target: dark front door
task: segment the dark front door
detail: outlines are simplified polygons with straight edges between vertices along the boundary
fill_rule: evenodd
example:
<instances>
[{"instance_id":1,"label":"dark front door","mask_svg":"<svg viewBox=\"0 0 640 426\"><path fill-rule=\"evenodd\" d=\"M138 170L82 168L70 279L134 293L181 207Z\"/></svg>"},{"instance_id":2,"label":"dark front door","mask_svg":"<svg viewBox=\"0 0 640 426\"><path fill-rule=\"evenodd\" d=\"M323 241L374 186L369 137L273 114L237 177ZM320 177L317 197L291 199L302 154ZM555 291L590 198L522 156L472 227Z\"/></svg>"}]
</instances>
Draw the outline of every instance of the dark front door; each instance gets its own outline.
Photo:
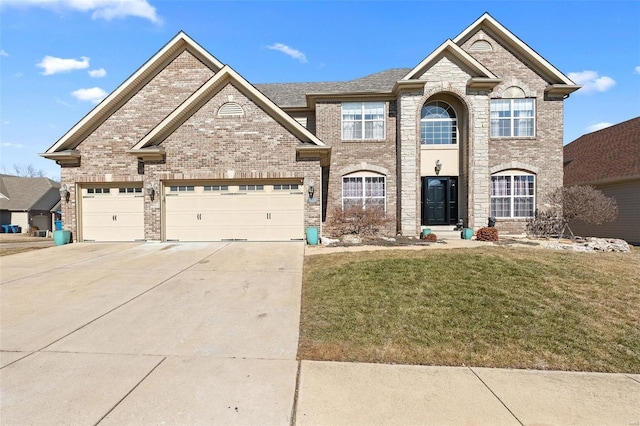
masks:
<instances>
[{"instance_id":1,"label":"dark front door","mask_svg":"<svg viewBox=\"0 0 640 426\"><path fill-rule=\"evenodd\" d=\"M442 225L455 224L457 221L458 210L457 205L457 177L422 177L422 225Z\"/></svg>"}]
</instances>

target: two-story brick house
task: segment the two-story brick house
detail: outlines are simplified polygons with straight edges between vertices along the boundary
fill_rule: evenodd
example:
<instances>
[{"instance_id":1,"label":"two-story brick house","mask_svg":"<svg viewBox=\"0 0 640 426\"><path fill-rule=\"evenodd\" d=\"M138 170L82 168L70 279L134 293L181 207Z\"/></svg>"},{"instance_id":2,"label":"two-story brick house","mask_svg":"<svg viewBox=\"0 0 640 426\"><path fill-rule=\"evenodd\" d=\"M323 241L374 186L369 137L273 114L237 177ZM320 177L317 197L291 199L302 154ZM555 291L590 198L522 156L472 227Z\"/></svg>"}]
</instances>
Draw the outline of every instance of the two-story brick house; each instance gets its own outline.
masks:
<instances>
[{"instance_id":1,"label":"two-story brick house","mask_svg":"<svg viewBox=\"0 0 640 426\"><path fill-rule=\"evenodd\" d=\"M307 227L321 227L336 209L354 206L383 209L390 221L389 234L417 235L423 226L456 223L460 218L470 227L482 227L490 216L495 216L502 231L520 231L539 206L543 194L562 185L563 100L579 87L489 15L485 14L452 40L448 40L412 69L391 69L351 81L337 82L261 84L254 86L181 32L42 155L62 165L62 182L69 191L63 206L64 223L79 240L286 240L303 238Z\"/></svg>"}]
</instances>

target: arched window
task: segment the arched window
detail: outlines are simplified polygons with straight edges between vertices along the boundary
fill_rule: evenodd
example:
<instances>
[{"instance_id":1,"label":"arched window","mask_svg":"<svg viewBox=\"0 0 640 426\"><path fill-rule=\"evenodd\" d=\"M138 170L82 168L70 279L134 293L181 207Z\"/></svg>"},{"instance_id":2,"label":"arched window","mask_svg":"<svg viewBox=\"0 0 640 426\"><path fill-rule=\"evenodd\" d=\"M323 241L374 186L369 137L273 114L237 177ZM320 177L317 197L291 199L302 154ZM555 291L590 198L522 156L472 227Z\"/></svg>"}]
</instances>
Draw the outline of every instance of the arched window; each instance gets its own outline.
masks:
<instances>
[{"instance_id":1,"label":"arched window","mask_svg":"<svg viewBox=\"0 0 640 426\"><path fill-rule=\"evenodd\" d=\"M358 172L343 176L342 199L343 209L347 210L354 207L366 209L378 208L384 212L386 208L386 176L364 170L363 172Z\"/></svg>"},{"instance_id":2,"label":"arched window","mask_svg":"<svg viewBox=\"0 0 640 426\"><path fill-rule=\"evenodd\" d=\"M529 172L520 170L506 170L491 175L491 215L500 218L529 218L534 216L535 208L535 175Z\"/></svg>"},{"instance_id":3,"label":"arched window","mask_svg":"<svg viewBox=\"0 0 640 426\"><path fill-rule=\"evenodd\" d=\"M432 145L436 145L457 144L457 120L455 110L447 103L440 101L434 101L424 105L421 112L421 144Z\"/></svg>"}]
</instances>

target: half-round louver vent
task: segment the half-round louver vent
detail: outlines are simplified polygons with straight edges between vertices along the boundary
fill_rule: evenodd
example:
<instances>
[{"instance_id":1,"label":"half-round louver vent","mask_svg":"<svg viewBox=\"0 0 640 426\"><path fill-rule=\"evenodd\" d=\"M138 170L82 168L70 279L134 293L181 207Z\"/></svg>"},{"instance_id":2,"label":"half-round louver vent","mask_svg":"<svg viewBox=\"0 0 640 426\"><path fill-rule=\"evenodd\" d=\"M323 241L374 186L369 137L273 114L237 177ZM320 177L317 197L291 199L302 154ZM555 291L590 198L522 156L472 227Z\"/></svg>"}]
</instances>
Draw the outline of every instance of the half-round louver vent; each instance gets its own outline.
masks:
<instances>
[{"instance_id":1,"label":"half-round louver vent","mask_svg":"<svg viewBox=\"0 0 640 426\"><path fill-rule=\"evenodd\" d=\"M224 103L220 108L218 112L218 117L240 116L244 115L244 111L241 106L237 103L233 102Z\"/></svg>"},{"instance_id":2,"label":"half-round louver vent","mask_svg":"<svg viewBox=\"0 0 640 426\"><path fill-rule=\"evenodd\" d=\"M478 40L472 44L469 50L472 52L489 52L493 50L492 46L488 41L484 40Z\"/></svg>"}]
</instances>

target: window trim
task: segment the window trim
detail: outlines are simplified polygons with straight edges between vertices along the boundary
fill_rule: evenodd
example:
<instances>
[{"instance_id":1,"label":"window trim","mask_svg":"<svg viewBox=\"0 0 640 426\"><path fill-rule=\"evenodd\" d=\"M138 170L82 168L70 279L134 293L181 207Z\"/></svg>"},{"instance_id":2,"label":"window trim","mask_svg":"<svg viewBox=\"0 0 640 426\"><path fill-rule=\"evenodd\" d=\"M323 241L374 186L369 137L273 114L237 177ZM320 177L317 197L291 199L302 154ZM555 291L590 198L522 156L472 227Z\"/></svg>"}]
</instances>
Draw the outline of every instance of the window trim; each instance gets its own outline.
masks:
<instances>
[{"instance_id":1,"label":"window trim","mask_svg":"<svg viewBox=\"0 0 640 426\"><path fill-rule=\"evenodd\" d=\"M341 183L342 183L341 192L341 204L343 211L345 208L345 199L355 199L353 200L361 199L362 201L361 207L366 210L366 205L365 200L367 199L366 194L366 180L373 178L381 178L383 181L384 195L381 197L368 197L371 198L377 198L383 200L383 210L386 214L387 198L387 185L386 176L381 174L365 172L357 172L342 176ZM362 189L362 197L345 197L344 193L345 187L345 179L361 179Z\"/></svg>"},{"instance_id":2,"label":"window trim","mask_svg":"<svg viewBox=\"0 0 640 426\"><path fill-rule=\"evenodd\" d=\"M537 122L536 115L537 111L536 104L536 97L526 97L522 98L494 98L490 99L489 117L490 131L490 139L528 139L535 138L537 133ZM525 100L531 101L532 109L532 113L531 117L524 117L520 118L513 115L515 101L520 101ZM533 123L532 128L532 135L521 135L515 136L514 131L515 127L514 124L516 120L526 118L531 119ZM496 118L492 117L494 101L509 101L509 107L510 117L498 117ZM499 121L509 119L509 125L510 135L505 135L493 134L494 129L493 120Z\"/></svg>"},{"instance_id":3,"label":"window trim","mask_svg":"<svg viewBox=\"0 0 640 426\"><path fill-rule=\"evenodd\" d=\"M535 216L536 207L537 175L533 173L523 170L511 169L509 170L505 170L495 173L490 176L489 194L490 198L490 212L491 216L501 219L529 219ZM533 177L533 186L532 195L519 195L514 194L514 177ZM531 199L531 216L515 216L515 198L524 198ZM493 195L494 189L493 185L494 177L509 177L509 195ZM493 205L493 200L496 198L509 198L509 208L510 216L498 216L494 210Z\"/></svg>"},{"instance_id":4,"label":"window trim","mask_svg":"<svg viewBox=\"0 0 640 426\"><path fill-rule=\"evenodd\" d=\"M341 119L340 123L341 131L341 141L381 141L386 140L386 132L387 128L386 123L386 101L363 101L361 102L341 102ZM360 123L361 127L361 138L345 138L345 114L344 109L345 105L360 105L360 110L361 120L346 120L347 122ZM382 137L376 137L366 138L366 122L376 123L374 122L382 122ZM366 119L365 110L366 105L375 105L382 106L382 119L372 119L368 120Z\"/></svg>"}]
</instances>

